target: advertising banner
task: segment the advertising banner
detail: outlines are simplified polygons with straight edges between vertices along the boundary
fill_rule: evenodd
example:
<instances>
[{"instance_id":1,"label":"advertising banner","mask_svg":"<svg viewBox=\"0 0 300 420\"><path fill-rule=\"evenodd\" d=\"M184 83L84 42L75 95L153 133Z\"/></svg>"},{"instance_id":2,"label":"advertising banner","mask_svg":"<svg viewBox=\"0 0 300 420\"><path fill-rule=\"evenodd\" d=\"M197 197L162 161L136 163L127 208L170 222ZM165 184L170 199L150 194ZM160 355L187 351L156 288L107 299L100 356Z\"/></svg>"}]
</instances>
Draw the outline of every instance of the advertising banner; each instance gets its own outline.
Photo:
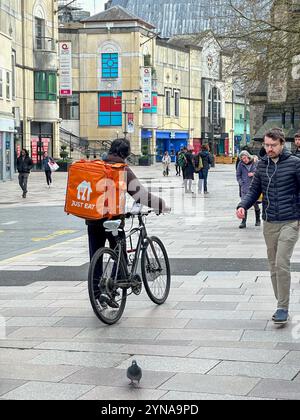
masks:
<instances>
[{"instance_id":1,"label":"advertising banner","mask_svg":"<svg viewBox=\"0 0 300 420\"><path fill-rule=\"evenodd\" d=\"M37 145L39 140L38 137L33 137L31 140L31 156L33 163L33 164L37 164L38 160L38 147Z\"/></svg>"},{"instance_id":2,"label":"advertising banner","mask_svg":"<svg viewBox=\"0 0 300 420\"><path fill-rule=\"evenodd\" d=\"M142 68L142 103L143 109L148 109L152 107L152 71L150 67L146 67Z\"/></svg>"},{"instance_id":3,"label":"advertising banner","mask_svg":"<svg viewBox=\"0 0 300 420\"><path fill-rule=\"evenodd\" d=\"M128 120L127 129L128 133L134 133L134 114L132 113L128 113Z\"/></svg>"},{"instance_id":4,"label":"advertising banner","mask_svg":"<svg viewBox=\"0 0 300 420\"><path fill-rule=\"evenodd\" d=\"M67 97L72 96L72 47L71 42L60 42L59 45L60 68L60 88L59 93L61 97Z\"/></svg>"}]
</instances>

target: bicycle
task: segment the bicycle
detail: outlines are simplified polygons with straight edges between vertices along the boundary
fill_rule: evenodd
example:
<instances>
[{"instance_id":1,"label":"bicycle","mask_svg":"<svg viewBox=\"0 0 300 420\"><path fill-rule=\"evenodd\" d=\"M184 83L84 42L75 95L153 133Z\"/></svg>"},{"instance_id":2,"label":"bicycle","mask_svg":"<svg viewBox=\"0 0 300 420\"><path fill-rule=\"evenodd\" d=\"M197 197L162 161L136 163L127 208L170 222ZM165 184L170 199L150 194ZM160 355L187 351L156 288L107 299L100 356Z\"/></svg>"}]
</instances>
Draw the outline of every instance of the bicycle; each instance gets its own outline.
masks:
<instances>
[{"instance_id":1,"label":"bicycle","mask_svg":"<svg viewBox=\"0 0 300 420\"><path fill-rule=\"evenodd\" d=\"M127 299L130 294L141 295L143 284L150 299L157 305L162 305L168 297L170 289L171 280L170 265L166 249L160 239L154 236L148 237L144 219L154 210L143 211L141 209L136 213L127 213L124 218L133 218L138 217L139 226L131 229L126 237L122 219L103 222L107 232L111 232L116 239L117 244L115 249L103 247L98 250L93 257L89 268L88 281L89 298L95 315L105 324L112 325L120 319L124 311ZM137 247L133 247L133 236L138 233ZM142 279L137 272L140 258L141 256L141 269ZM126 245L129 239L131 249L127 250Z\"/></svg>"}]
</instances>

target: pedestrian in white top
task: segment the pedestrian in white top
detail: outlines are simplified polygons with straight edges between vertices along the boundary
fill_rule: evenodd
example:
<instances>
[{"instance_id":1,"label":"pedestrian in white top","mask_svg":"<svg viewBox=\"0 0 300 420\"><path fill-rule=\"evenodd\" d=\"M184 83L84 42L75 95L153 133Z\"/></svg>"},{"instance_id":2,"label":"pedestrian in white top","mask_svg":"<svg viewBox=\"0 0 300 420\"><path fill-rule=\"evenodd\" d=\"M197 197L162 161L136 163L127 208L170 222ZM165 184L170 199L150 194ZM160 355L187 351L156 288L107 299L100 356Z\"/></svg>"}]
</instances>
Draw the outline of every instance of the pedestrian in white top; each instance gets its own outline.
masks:
<instances>
[{"instance_id":1,"label":"pedestrian in white top","mask_svg":"<svg viewBox=\"0 0 300 420\"><path fill-rule=\"evenodd\" d=\"M168 151L166 151L162 159L163 167L163 174L164 176L168 176L169 174L171 161L171 157L169 155Z\"/></svg>"}]
</instances>

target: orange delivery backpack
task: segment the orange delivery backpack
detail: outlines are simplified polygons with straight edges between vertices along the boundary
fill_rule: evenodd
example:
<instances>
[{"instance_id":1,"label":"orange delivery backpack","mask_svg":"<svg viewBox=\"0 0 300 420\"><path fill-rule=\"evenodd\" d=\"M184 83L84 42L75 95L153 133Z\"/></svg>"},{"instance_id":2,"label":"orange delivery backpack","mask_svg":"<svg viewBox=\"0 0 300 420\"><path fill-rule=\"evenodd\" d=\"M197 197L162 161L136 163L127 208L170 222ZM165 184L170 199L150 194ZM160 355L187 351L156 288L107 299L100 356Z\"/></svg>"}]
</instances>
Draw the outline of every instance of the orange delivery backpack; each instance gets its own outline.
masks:
<instances>
[{"instance_id":1,"label":"orange delivery backpack","mask_svg":"<svg viewBox=\"0 0 300 420\"><path fill-rule=\"evenodd\" d=\"M127 189L126 170L126 164L114 163L116 164L109 163L99 160L91 161L81 160L73 163L69 168L65 205L65 212L78 217L91 220L96 220L104 218L111 218L125 213L125 201Z\"/></svg>"}]
</instances>

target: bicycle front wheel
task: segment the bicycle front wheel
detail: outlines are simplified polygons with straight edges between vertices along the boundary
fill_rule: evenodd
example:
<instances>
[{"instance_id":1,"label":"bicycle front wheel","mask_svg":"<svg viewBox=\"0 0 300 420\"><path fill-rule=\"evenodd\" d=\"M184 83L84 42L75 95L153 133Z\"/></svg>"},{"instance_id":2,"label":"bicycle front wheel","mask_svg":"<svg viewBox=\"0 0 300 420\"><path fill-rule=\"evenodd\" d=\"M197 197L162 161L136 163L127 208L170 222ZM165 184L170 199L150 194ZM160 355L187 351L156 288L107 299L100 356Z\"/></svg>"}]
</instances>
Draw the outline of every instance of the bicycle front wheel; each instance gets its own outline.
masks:
<instances>
[{"instance_id":1,"label":"bicycle front wheel","mask_svg":"<svg viewBox=\"0 0 300 420\"><path fill-rule=\"evenodd\" d=\"M170 265L166 249L160 239L154 236L149 238L146 248L143 251L141 261L141 267L143 282L147 293L150 299L155 303L159 305L163 304L166 300L169 294L171 281Z\"/></svg>"},{"instance_id":2,"label":"bicycle front wheel","mask_svg":"<svg viewBox=\"0 0 300 420\"><path fill-rule=\"evenodd\" d=\"M127 290L123 288L118 288L117 279L122 279L122 272L121 267L118 267L118 255L111 248L100 248L94 255L90 264L88 278L88 288L90 301L94 312L101 321L106 324L111 325L117 322L121 317L125 309L127 294ZM100 297L102 295L109 297L115 307L111 307L109 302L102 301Z\"/></svg>"}]
</instances>

